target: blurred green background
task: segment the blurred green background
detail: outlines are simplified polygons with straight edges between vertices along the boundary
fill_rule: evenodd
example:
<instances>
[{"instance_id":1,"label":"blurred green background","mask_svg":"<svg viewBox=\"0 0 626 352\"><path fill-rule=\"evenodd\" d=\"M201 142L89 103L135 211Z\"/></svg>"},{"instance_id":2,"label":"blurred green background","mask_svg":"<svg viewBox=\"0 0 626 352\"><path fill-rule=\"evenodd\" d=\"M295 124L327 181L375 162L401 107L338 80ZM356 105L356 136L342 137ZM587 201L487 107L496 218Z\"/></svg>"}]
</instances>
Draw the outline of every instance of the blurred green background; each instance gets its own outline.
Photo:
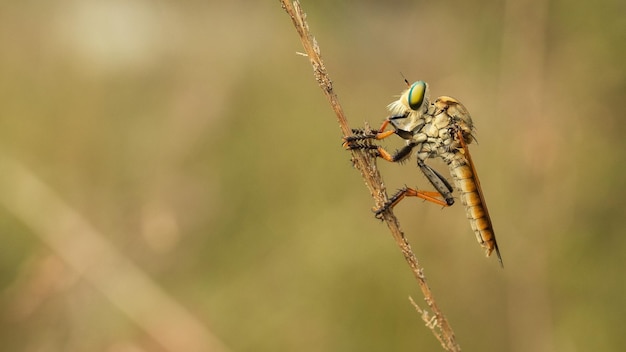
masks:
<instances>
[{"instance_id":1,"label":"blurred green background","mask_svg":"<svg viewBox=\"0 0 626 352\"><path fill-rule=\"evenodd\" d=\"M384 225L372 217L373 202L342 146L335 117L314 80L294 28L277 1L26 1L0 3L0 252L1 312L0 344L3 351L440 351L440 346L407 301L409 294L422 303L417 284ZM464 351L619 351L626 346L623 318L626 313L626 150L623 141L626 132L622 104L626 96L626 2L616 0L582 1L520 1L303 1L303 6L349 120L355 128L367 121L376 127L387 115L385 106L405 88L401 75L430 82L431 96L450 95L462 101L474 117L479 145L471 145L506 267L502 271L494 258L485 259L459 204L447 209L412 199L401 204L395 212ZM402 166L378 162L389 188L429 185L412 161ZM384 142L391 150L402 143L392 137ZM431 164L447 175L446 166L435 160Z\"/></svg>"}]
</instances>

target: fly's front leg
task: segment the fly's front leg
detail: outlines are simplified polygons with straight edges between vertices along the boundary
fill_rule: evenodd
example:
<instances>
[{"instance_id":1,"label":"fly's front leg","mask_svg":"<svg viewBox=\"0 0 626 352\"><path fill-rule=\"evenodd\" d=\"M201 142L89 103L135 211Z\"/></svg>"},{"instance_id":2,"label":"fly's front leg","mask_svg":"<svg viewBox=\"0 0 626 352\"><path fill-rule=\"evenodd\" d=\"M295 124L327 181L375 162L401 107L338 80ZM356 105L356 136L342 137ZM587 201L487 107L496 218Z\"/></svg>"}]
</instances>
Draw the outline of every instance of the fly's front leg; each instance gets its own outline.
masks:
<instances>
[{"instance_id":1,"label":"fly's front leg","mask_svg":"<svg viewBox=\"0 0 626 352\"><path fill-rule=\"evenodd\" d=\"M380 146L367 143L359 143L359 141L376 140L381 140L395 134L397 134L406 139L410 136L405 135L411 132L403 131L397 129L385 131L388 126L394 118L403 117L399 115L400 116L392 116L385 120L381 126L377 131L373 131L369 133L362 129L354 129L352 130L354 134L343 138L344 142L343 144L344 148L351 150L358 149L371 150L375 150L377 156L391 162L400 162L409 157L412 151L421 141L412 141L408 143L402 148L393 153L389 152Z\"/></svg>"},{"instance_id":2,"label":"fly's front leg","mask_svg":"<svg viewBox=\"0 0 626 352\"><path fill-rule=\"evenodd\" d=\"M356 149L374 150L376 156L390 162L401 162L407 159L411 155L412 151L419 143L410 142L400 149L392 153L389 152L381 146L369 144L352 143L347 145L347 149L353 150Z\"/></svg>"},{"instance_id":3,"label":"fly's front leg","mask_svg":"<svg viewBox=\"0 0 626 352\"><path fill-rule=\"evenodd\" d=\"M412 131L404 131L396 126L393 121L406 118L409 114L407 111L405 114L393 115L384 120L381 126L378 130L369 132L362 129L352 129L352 136L343 136L343 146L348 149L350 144L353 142L368 140L381 140L395 134L397 134L404 139L410 139L412 135ZM386 131L387 127L391 124L394 129Z\"/></svg>"},{"instance_id":4,"label":"fly's front leg","mask_svg":"<svg viewBox=\"0 0 626 352\"><path fill-rule=\"evenodd\" d=\"M355 149L350 147L350 143L354 142L374 139L375 140L380 140L389 137L397 132L393 130L385 131L391 120L386 119L378 130L368 133L363 129L352 129L353 136L343 136L343 146L348 149Z\"/></svg>"}]
</instances>

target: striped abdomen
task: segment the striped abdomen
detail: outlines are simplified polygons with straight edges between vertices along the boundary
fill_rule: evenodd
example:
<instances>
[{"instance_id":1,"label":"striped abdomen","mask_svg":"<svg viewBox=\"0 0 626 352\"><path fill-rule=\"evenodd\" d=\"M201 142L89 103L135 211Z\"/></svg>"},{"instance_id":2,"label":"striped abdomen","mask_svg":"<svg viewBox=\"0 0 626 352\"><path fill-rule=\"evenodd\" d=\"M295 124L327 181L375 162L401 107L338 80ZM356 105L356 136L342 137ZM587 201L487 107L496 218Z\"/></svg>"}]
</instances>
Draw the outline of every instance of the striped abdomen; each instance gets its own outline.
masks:
<instances>
[{"instance_id":1,"label":"striped abdomen","mask_svg":"<svg viewBox=\"0 0 626 352\"><path fill-rule=\"evenodd\" d=\"M455 157L449 162L450 171L462 202L466 208L466 215L470 222L471 227L475 234L478 241L486 251L487 257L495 250L499 261L502 265L502 261L497 244L493 227L484 199L478 178L474 171L473 165L470 158L468 161L462 153L455 153Z\"/></svg>"}]
</instances>

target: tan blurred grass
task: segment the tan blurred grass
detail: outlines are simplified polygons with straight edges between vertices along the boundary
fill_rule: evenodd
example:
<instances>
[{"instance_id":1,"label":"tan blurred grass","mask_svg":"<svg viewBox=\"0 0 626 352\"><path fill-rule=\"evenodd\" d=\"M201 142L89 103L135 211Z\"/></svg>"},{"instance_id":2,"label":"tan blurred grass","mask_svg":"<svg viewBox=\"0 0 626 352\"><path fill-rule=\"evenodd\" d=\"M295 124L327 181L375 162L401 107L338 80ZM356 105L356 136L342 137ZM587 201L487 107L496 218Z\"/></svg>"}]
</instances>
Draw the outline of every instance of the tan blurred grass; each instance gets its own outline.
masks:
<instances>
[{"instance_id":1,"label":"tan blurred grass","mask_svg":"<svg viewBox=\"0 0 626 352\"><path fill-rule=\"evenodd\" d=\"M430 336L415 335L416 317L409 311L404 297L412 290L409 271L402 273L403 262L369 211L372 205L340 145L340 137L324 101L312 81L307 60L294 54L300 47L277 3L148 3L142 1L103 3L69 1L53 3L24 2L0 4L0 75L0 147L5 155L19 161L105 236L110 243L234 350L398 350L439 348ZM434 95L453 95L468 107L477 124L479 145L472 150L507 264L504 274L481 256L460 208L441 210L423 203L404 204L397 210L416 253L425 262L432 285L467 350L617 350L626 343L620 329L626 283L621 272L624 263L623 124L620 100L625 94L622 3L604 0L601 4L537 2L545 11L543 44L525 37L524 25L510 27L503 3L421 3L392 6L373 3L305 2L313 28L324 45L326 62L352 121L376 124L385 117L385 105L403 88L398 73L430 82ZM23 319L4 320L1 338L7 350L164 350L84 280L65 286L66 275L52 269L48 274L52 294ZM55 253L6 206L1 214L3 305L5 316L25 290L30 262ZM380 165L388 187L426 184L413 166ZM538 77L525 74L531 65L541 65ZM525 60L515 52L539 56L538 62ZM526 81L540 80L540 88Z\"/></svg>"}]
</instances>

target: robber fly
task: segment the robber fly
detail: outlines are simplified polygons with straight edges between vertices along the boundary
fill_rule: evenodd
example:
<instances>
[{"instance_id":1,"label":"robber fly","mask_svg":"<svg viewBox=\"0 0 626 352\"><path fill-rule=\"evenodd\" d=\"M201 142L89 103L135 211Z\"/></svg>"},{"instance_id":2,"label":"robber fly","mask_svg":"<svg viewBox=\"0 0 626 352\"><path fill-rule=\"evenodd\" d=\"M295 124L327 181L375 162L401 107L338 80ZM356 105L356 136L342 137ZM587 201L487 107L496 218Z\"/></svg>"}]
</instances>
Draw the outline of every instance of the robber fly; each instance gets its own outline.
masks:
<instances>
[{"instance_id":1,"label":"robber fly","mask_svg":"<svg viewBox=\"0 0 626 352\"><path fill-rule=\"evenodd\" d=\"M373 149L377 156L391 162L401 162L409 158L415 148L417 152L417 165L436 190L436 192L420 190L404 187L391 197L388 203L376 211L377 217L400 202L405 197L418 197L443 206L454 205L453 188L443 176L424 162L430 158L440 157L448 166L462 202L466 208L467 217L479 243L485 249L488 257L494 250L502 267L502 262L493 227L475 168L467 145L474 141L472 120L466 108L454 98L443 96L430 103L428 93L428 85L422 81L417 81L411 85L405 80L409 88L402 93L399 99L388 105L391 115L383 123L379 130L368 133L359 129L353 130L353 135L344 138L344 145L349 149ZM406 140L405 146L391 154L380 146L358 142L365 140L378 140L386 138L395 134ZM386 130L390 124L394 130Z\"/></svg>"}]
</instances>

